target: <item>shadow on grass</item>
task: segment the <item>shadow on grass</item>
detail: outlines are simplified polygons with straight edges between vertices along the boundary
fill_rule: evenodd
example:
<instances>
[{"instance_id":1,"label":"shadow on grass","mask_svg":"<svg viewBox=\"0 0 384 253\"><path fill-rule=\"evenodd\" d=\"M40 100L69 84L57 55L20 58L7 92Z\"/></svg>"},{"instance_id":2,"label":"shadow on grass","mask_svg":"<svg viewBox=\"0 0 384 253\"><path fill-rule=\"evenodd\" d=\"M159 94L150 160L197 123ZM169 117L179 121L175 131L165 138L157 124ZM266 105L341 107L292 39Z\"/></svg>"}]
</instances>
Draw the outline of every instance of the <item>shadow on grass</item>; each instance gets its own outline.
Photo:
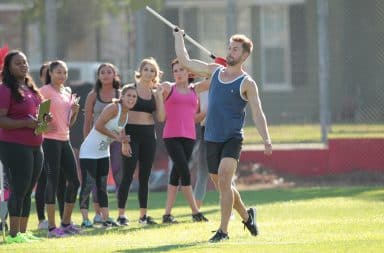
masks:
<instances>
[{"instance_id":1,"label":"shadow on grass","mask_svg":"<svg viewBox=\"0 0 384 253\"><path fill-rule=\"evenodd\" d=\"M195 242L197 243L177 244L167 245L152 247L141 248L133 249L122 250L114 251L115 252L126 252L133 253L152 252L162 252L185 248L193 247L201 243L207 243L205 242Z\"/></svg>"}]
</instances>

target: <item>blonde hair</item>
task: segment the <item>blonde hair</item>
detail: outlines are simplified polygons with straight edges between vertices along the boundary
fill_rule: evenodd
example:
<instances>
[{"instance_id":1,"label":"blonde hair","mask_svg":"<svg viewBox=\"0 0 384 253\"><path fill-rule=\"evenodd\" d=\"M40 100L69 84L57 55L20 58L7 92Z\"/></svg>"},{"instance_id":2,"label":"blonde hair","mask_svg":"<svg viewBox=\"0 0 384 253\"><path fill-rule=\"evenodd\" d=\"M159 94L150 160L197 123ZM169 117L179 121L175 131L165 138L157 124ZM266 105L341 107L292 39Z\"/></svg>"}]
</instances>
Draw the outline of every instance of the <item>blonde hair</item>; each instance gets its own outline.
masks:
<instances>
[{"instance_id":1,"label":"blonde hair","mask_svg":"<svg viewBox=\"0 0 384 253\"><path fill-rule=\"evenodd\" d=\"M156 84L160 82L160 78L159 76L160 70L159 66L157 62L154 57L148 57L150 58L146 58L141 61L139 68L136 72L135 70L135 78L137 82L138 82L141 77L141 72L142 72L145 65L148 64L152 65L155 69L155 72L156 74L153 80L152 81Z\"/></svg>"}]
</instances>

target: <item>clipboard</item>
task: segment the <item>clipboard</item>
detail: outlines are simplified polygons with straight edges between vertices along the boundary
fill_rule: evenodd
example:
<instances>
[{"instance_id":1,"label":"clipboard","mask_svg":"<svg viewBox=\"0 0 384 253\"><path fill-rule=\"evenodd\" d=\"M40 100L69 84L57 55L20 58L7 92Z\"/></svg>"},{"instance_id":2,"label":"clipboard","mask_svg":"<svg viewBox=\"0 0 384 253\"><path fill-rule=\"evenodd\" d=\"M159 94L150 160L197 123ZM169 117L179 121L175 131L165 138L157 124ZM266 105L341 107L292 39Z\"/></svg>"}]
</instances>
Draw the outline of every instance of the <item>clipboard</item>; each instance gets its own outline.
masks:
<instances>
[{"instance_id":1,"label":"clipboard","mask_svg":"<svg viewBox=\"0 0 384 253\"><path fill-rule=\"evenodd\" d=\"M48 124L48 120L47 116L49 115L50 111L51 100L47 99L49 100L45 100L40 104L39 109L37 120L38 120L38 125L36 129L35 130L35 134L37 135L41 134L45 131L47 130Z\"/></svg>"}]
</instances>

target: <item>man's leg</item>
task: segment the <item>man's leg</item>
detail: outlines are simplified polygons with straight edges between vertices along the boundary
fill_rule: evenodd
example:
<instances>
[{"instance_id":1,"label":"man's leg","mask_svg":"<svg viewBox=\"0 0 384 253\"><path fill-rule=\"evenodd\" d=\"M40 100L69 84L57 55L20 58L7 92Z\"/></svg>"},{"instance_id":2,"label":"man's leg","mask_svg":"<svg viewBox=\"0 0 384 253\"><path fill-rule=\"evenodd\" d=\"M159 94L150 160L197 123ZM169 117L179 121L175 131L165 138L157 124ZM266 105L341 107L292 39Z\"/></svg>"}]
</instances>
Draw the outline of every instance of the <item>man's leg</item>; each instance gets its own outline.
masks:
<instances>
[{"instance_id":1,"label":"man's leg","mask_svg":"<svg viewBox=\"0 0 384 253\"><path fill-rule=\"evenodd\" d=\"M220 195L221 217L221 221L220 228L224 233L228 233L228 227L229 221L234 203L234 193L232 189L232 179L235 171L237 167L237 161L232 158L223 158L220 163L218 173L218 184L217 184Z\"/></svg>"},{"instance_id":2,"label":"man's leg","mask_svg":"<svg viewBox=\"0 0 384 253\"><path fill-rule=\"evenodd\" d=\"M243 221L247 221L249 219L249 215L247 211L246 207L241 198L240 194L233 184L232 183L232 188L234 199L233 204L233 208L238 212L241 217ZM215 186L215 187L219 192L218 179L219 181L218 176L217 174L210 174L210 177Z\"/></svg>"},{"instance_id":3,"label":"man's leg","mask_svg":"<svg viewBox=\"0 0 384 253\"><path fill-rule=\"evenodd\" d=\"M234 203L233 208L238 212L242 219L242 220L247 221L249 217L246 207L241 198L240 194L236 188L232 184L232 188L234 196Z\"/></svg>"}]
</instances>

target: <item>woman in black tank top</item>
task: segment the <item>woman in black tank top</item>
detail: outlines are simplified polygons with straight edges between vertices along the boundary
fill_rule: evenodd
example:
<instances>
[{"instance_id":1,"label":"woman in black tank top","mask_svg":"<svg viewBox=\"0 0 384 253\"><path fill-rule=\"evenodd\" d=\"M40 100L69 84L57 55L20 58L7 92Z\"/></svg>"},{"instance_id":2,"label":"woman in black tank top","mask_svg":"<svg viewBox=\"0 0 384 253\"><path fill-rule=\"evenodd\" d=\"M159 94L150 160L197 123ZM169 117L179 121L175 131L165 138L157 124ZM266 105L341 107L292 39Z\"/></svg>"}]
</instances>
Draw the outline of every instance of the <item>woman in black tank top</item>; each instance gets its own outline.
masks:
<instances>
[{"instance_id":1,"label":"woman in black tank top","mask_svg":"<svg viewBox=\"0 0 384 253\"><path fill-rule=\"evenodd\" d=\"M160 70L155 58L147 58L142 61L136 74L136 86L138 94L137 103L131 111L125 130L126 134L130 135L131 141L132 157L127 157L123 156L123 178L118 193L118 203L119 213L118 222L122 225L127 225L128 220L125 214L125 207L128 194L137 163L139 163L139 171L138 175L139 181L138 197L139 201L140 209L139 223L145 225L157 224L151 217L147 215L148 189L148 183L155 156L156 147L155 122L154 115L156 115L158 121L164 121L164 107L162 97L162 90L160 87L155 92L154 89L159 82Z\"/></svg>"}]
</instances>

